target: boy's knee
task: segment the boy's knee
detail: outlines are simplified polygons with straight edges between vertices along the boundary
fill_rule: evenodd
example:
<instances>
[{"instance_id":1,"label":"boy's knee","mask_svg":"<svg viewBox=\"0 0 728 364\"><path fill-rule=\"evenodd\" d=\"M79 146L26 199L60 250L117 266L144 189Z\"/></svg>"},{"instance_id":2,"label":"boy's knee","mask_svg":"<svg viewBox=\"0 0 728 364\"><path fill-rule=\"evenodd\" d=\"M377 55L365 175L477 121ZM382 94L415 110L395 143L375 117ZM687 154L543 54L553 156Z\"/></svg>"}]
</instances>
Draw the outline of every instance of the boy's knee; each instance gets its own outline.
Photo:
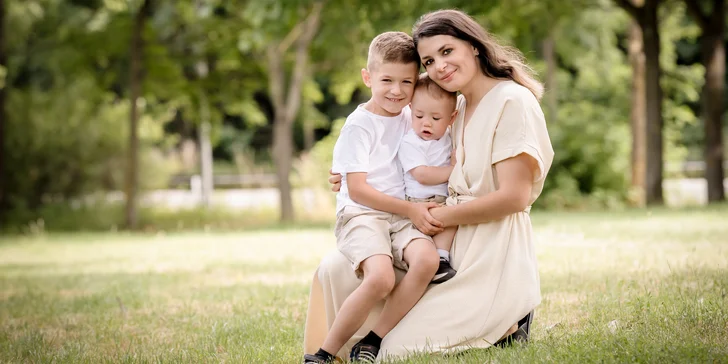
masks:
<instances>
[{"instance_id":1,"label":"boy's knee","mask_svg":"<svg viewBox=\"0 0 728 364\"><path fill-rule=\"evenodd\" d=\"M437 252L434 247L431 249L419 249L414 255L409 263L408 263L410 271L414 270L422 273L428 275L431 273L434 274L437 270L439 266L439 256Z\"/></svg>"},{"instance_id":2,"label":"boy's knee","mask_svg":"<svg viewBox=\"0 0 728 364\"><path fill-rule=\"evenodd\" d=\"M391 272L378 272L375 274L365 275L362 285L365 285L370 291L377 299L382 299L386 297L393 289L395 284L395 277L394 272L392 269Z\"/></svg>"}]
</instances>

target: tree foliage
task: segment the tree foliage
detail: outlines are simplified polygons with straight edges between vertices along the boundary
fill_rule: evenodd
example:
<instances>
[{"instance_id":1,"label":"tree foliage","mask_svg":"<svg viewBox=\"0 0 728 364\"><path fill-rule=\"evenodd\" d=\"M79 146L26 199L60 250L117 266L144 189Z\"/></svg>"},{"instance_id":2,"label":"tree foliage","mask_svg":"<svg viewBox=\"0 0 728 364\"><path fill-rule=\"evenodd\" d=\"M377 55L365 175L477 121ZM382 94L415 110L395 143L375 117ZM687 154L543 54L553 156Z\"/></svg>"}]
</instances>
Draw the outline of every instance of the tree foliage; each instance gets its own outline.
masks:
<instances>
[{"instance_id":1,"label":"tree foliage","mask_svg":"<svg viewBox=\"0 0 728 364\"><path fill-rule=\"evenodd\" d=\"M185 149L195 142L202 110L208 110L212 142L218 162L236 163L240 172L274 171L277 163L280 181L314 181L313 167L325 184L333 141L343 118L369 95L360 78L370 40L378 33L390 30L411 31L412 24L424 13L441 8L462 8L506 43L518 47L548 86L544 103L556 157L542 204L549 207L610 206L628 200L630 168L630 91L632 70L626 53L630 16L612 0L578 0L565 7L559 1L491 0L479 2L452 0L371 1L355 0L233 1L211 0L182 1L158 0L144 28L145 50L141 65L144 78L139 91L140 189L166 187L171 173L195 173L198 167L187 159ZM99 191L120 190L123 184L130 103L129 74L133 14L143 1L103 0L4 0L6 31L3 35L5 62L0 69L0 85L4 94L3 197L13 211L33 211L50 201L70 201ZM700 64L701 23L690 16L684 2L665 1L659 11L660 86L665 97L660 104L665 148L664 161L682 162L702 146L701 122L697 117L706 68ZM317 28L305 47L300 38L315 7L321 5ZM288 159L272 158L275 132ZM304 151L307 155L304 163L295 162Z\"/></svg>"}]
</instances>

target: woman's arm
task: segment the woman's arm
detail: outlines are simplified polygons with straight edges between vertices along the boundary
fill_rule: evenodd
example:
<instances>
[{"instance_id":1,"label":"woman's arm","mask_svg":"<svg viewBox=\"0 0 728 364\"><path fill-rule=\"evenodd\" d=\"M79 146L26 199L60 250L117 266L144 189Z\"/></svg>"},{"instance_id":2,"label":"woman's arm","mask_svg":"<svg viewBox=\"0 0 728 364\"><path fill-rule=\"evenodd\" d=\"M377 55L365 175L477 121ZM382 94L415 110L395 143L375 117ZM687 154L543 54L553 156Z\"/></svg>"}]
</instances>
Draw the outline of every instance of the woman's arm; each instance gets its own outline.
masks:
<instances>
[{"instance_id":1,"label":"woman's arm","mask_svg":"<svg viewBox=\"0 0 728 364\"><path fill-rule=\"evenodd\" d=\"M452 206L434 208L429 211L435 219L443 223L445 227L469 224L477 224L500 219L515 213L525 210L529 201L534 178L534 172L539 168L536 160L525 152L515 157L504 160L495 165L499 187L497 191L478 198L472 201Z\"/></svg>"}]
</instances>

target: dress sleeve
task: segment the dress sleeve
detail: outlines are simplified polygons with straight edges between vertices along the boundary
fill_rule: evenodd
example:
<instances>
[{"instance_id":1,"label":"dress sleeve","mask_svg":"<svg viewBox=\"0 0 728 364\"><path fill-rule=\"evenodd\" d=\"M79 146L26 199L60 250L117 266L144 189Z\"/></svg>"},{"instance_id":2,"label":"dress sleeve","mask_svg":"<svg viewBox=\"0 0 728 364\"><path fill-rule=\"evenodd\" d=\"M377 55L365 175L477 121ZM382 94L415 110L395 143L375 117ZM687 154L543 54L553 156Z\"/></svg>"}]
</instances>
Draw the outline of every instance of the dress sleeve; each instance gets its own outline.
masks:
<instances>
[{"instance_id":1,"label":"dress sleeve","mask_svg":"<svg viewBox=\"0 0 728 364\"><path fill-rule=\"evenodd\" d=\"M553 156L553 151L548 134L543 113L536 100L531 101L514 98L507 101L504 106L495 131L492 154L492 165L524 153L532 157L538 163L538 170L534 174L534 182L539 182L545 178Z\"/></svg>"}]
</instances>

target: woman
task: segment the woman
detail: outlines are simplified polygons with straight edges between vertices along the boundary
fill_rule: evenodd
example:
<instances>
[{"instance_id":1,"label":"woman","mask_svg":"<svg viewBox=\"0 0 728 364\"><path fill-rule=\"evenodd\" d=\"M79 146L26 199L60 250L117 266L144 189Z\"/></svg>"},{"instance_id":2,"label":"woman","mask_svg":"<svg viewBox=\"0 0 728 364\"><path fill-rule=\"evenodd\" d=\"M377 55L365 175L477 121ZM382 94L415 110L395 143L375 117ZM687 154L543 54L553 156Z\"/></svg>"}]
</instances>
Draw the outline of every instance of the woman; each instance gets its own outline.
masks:
<instances>
[{"instance_id":1,"label":"woman","mask_svg":"<svg viewBox=\"0 0 728 364\"><path fill-rule=\"evenodd\" d=\"M413 37L423 65L431 78L444 89L461 93L458 99L458 117L451 132L457 149L457 162L449 181L450 196L446 207L430 209L431 215L445 226L459 226L451 252L452 265L459 273L450 281L430 288L417 304L383 340L379 358L406 355L414 351L447 352L476 347L483 348L513 340L527 340L534 309L541 301L540 286L529 215L530 207L542 191L545 178L553 160L553 151L539 103L543 90L515 50L500 45L468 15L456 10L442 10L424 15L413 28ZM334 252L322 262L313 283L305 336L306 351L315 346L343 300L358 282L342 257ZM377 314L375 310L359 334L367 333Z\"/></svg>"}]
</instances>

